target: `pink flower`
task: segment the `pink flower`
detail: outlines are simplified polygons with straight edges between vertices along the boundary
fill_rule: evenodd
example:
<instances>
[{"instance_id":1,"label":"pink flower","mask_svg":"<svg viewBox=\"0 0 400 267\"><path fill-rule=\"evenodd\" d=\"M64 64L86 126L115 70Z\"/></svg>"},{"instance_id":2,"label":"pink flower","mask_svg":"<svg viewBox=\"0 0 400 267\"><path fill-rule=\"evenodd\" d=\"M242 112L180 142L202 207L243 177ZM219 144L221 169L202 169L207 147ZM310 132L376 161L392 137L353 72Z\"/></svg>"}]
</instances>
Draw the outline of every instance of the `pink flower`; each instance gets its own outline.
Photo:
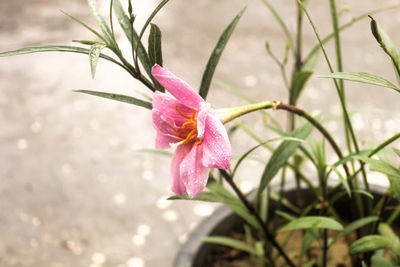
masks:
<instances>
[{"instance_id":1,"label":"pink flower","mask_svg":"<svg viewBox=\"0 0 400 267\"><path fill-rule=\"evenodd\" d=\"M157 80L172 96L157 91L153 97L152 103L153 107L152 112L152 116L153 124L157 132L156 137L156 149L162 149L169 148L173 143L176 148L171 164L171 173L173 178L172 191L176 194L183 194L187 191L189 198L194 198L203 190L206 185L210 168L215 168L228 169L230 166L231 152L231 148L227 133L222 123L215 114L208 103L185 82L170 72L156 64L152 69L152 74Z\"/></svg>"}]
</instances>

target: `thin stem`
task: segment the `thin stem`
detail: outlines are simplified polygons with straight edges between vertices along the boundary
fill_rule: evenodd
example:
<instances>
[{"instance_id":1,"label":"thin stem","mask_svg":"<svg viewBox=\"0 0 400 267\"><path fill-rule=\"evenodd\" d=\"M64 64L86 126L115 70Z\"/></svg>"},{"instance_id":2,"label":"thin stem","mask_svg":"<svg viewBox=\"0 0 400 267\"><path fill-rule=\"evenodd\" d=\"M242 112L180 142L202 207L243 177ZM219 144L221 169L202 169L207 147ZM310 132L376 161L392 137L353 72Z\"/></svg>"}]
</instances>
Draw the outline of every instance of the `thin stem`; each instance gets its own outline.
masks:
<instances>
[{"instance_id":1,"label":"thin stem","mask_svg":"<svg viewBox=\"0 0 400 267\"><path fill-rule=\"evenodd\" d=\"M270 241L272 245L276 248L279 253L284 259L288 265L288 266L295 267L295 265L282 248L276 240L274 235L270 232L267 226L251 204L235 183L230 175L227 171L220 169L219 170L223 177L229 184L235 192L241 201L252 215L254 216L262 228L264 232L266 239L266 241Z\"/></svg>"}]
</instances>

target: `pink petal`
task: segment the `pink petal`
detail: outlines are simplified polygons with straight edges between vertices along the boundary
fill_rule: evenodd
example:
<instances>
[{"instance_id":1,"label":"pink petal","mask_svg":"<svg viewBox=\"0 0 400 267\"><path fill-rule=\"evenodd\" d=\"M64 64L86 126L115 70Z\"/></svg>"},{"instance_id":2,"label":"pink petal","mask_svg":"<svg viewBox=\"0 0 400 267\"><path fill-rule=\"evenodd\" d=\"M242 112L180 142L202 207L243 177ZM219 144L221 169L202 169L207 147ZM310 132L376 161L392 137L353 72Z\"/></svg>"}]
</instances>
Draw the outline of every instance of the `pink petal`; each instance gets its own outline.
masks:
<instances>
[{"instance_id":1,"label":"pink petal","mask_svg":"<svg viewBox=\"0 0 400 267\"><path fill-rule=\"evenodd\" d=\"M172 186L172 190L175 194L180 195L185 193L186 191L185 185L183 183L181 178L180 169L181 163L184 158L188 153L189 151L186 147L181 145L182 146L178 146L172 158L171 165L171 174L173 178Z\"/></svg>"},{"instance_id":2,"label":"pink petal","mask_svg":"<svg viewBox=\"0 0 400 267\"><path fill-rule=\"evenodd\" d=\"M152 110L152 115L153 125L157 132L156 135L156 149L163 149L168 148L170 143L176 143L180 141L182 140L176 136L176 131L173 129L176 129L176 126L174 122L171 118L165 116L159 111L155 109Z\"/></svg>"},{"instance_id":3,"label":"pink petal","mask_svg":"<svg viewBox=\"0 0 400 267\"><path fill-rule=\"evenodd\" d=\"M200 109L197 115L197 133L198 131L197 137L202 138L204 134L206 123L207 118L210 112L211 107L210 104L206 103L207 102L204 102L200 103Z\"/></svg>"},{"instance_id":4,"label":"pink petal","mask_svg":"<svg viewBox=\"0 0 400 267\"><path fill-rule=\"evenodd\" d=\"M190 117L194 111L194 110L179 102L175 99L167 94L163 93L157 91L153 96L152 103L153 109L157 110L162 113L165 117L169 117L174 121L177 126L181 126L185 122L189 120L183 116ZM179 115L178 111L181 113Z\"/></svg>"},{"instance_id":5,"label":"pink petal","mask_svg":"<svg viewBox=\"0 0 400 267\"><path fill-rule=\"evenodd\" d=\"M201 146L197 145L193 145L190 151L181 162L180 169L181 178L186 188L189 197L192 198L196 197L204 188L206 186L210 169L203 166L202 161L202 150Z\"/></svg>"},{"instance_id":6,"label":"pink petal","mask_svg":"<svg viewBox=\"0 0 400 267\"><path fill-rule=\"evenodd\" d=\"M162 86L178 100L186 105L190 107L198 108L199 104L204 101L199 94L198 94L184 81L180 79L173 74L167 70L158 65L154 65L152 69L152 74Z\"/></svg>"},{"instance_id":7,"label":"pink petal","mask_svg":"<svg viewBox=\"0 0 400 267\"><path fill-rule=\"evenodd\" d=\"M205 131L202 143L203 151L202 161L203 165L210 168L214 168L229 169L230 165L231 153L231 146L227 134L226 130L223 125L213 114L209 114L207 118Z\"/></svg>"}]
</instances>

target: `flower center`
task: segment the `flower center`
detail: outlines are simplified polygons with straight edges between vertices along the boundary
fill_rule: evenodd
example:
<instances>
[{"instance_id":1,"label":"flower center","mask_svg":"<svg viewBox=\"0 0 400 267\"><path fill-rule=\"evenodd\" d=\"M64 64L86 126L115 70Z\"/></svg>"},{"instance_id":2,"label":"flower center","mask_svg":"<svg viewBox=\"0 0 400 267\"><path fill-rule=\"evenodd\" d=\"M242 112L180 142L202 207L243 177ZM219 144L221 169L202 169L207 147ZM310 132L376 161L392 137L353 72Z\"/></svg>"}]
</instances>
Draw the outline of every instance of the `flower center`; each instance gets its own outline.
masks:
<instances>
[{"instance_id":1,"label":"flower center","mask_svg":"<svg viewBox=\"0 0 400 267\"><path fill-rule=\"evenodd\" d=\"M176 106L175 108L179 115L186 119L188 119L188 121L184 122L181 127L179 127L176 131L177 136L183 140L181 144L186 144L190 142L195 141L196 146L197 145L201 144L202 140L203 139L197 137L198 133L197 128L197 111L194 110L190 117L188 116L179 111L178 107Z\"/></svg>"}]
</instances>

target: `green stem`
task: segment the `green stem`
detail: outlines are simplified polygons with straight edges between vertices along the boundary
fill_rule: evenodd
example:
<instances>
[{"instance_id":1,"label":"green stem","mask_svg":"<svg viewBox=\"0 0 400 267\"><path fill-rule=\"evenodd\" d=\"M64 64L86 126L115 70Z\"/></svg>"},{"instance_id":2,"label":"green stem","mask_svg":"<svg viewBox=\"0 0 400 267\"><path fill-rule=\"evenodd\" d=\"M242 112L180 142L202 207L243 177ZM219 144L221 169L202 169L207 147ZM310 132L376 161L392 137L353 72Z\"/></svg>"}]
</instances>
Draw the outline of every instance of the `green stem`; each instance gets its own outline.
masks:
<instances>
[{"instance_id":1,"label":"green stem","mask_svg":"<svg viewBox=\"0 0 400 267\"><path fill-rule=\"evenodd\" d=\"M258 110L265 109L269 109L274 107L274 103L270 101L264 101L266 102L262 102L233 108L219 109L215 110L216 115L217 115L222 122L222 123L226 123L238 117Z\"/></svg>"}]
</instances>

